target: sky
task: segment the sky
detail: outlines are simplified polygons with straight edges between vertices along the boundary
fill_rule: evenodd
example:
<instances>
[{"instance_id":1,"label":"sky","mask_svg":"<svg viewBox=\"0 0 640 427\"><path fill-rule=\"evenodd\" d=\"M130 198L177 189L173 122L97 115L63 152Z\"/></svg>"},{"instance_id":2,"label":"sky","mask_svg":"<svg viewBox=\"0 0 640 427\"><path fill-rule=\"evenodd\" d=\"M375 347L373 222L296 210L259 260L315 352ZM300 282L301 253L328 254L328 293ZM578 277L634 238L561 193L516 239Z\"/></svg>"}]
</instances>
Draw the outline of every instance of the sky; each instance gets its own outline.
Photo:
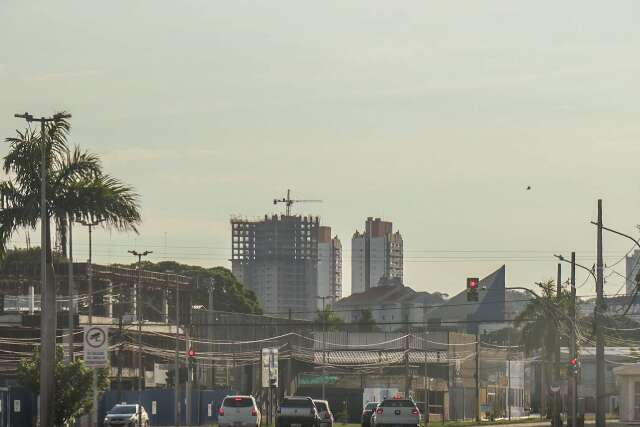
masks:
<instances>
[{"instance_id":1,"label":"sky","mask_svg":"<svg viewBox=\"0 0 640 427\"><path fill-rule=\"evenodd\" d=\"M105 171L134 186L141 196L143 220L139 235L98 230L93 236L96 262L133 262L127 249L153 249L152 261L170 259L207 266L229 265L231 216L253 218L282 211L271 202L291 189L295 198L322 199L322 203L294 205L294 213L318 215L343 242L345 291L350 290L350 239L369 216L386 218L404 235L406 284L416 289L454 294L464 289L466 276L485 276L506 263L508 285L521 286L556 277L554 253L576 251L579 261L590 267L595 259L596 231L589 221L596 218L596 199L603 198L605 225L638 236L639 212L640 100L640 4L636 1L558 1L515 2L511 0L456 1L300 0L258 1L67 1L0 2L0 137L9 137L25 125L12 114L27 111L40 116L63 110L73 113L70 141L101 156ZM624 261L616 264L632 246L630 241L605 234L606 293L616 293L624 281ZM76 259L87 258L87 232L74 233ZM578 273L581 295L594 294L594 284ZM11 245L24 246L26 238L24 231L15 235ZM29 232L32 244L39 244L38 231ZM7 144L0 144L0 156L6 155Z\"/></svg>"}]
</instances>

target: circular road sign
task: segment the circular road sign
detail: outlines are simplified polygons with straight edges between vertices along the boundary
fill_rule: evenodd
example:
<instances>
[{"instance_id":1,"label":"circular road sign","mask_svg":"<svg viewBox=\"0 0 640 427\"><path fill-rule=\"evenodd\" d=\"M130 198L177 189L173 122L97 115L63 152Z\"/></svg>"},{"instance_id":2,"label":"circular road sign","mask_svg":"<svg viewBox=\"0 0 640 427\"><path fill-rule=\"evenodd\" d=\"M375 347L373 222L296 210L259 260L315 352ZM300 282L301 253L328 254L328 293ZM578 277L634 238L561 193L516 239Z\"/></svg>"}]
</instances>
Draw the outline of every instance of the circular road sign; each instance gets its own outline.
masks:
<instances>
[{"instance_id":1,"label":"circular road sign","mask_svg":"<svg viewBox=\"0 0 640 427\"><path fill-rule=\"evenodd\" d=\"M104 345L106 340L106 336L103 329L99 327L93 327L88 329L85 335L85 343L89 346L93 348L99 348Z\"/></svg>"}]
</instances>

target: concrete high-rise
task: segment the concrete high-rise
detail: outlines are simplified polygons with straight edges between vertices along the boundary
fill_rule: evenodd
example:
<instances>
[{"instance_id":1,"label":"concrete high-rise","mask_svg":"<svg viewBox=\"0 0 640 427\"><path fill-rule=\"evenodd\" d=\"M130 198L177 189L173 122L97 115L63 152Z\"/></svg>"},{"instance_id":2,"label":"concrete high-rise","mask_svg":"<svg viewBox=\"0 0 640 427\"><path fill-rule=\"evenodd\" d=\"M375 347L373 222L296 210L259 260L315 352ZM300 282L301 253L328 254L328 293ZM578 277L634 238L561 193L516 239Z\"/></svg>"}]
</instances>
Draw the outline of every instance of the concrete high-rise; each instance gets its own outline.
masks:
<instances>
[{"instance_id":1,"label":"concrete high-rise","mask_svg":"<svg viewBox=\"0 0 640 427\"><path fill-rule=\"evenodd\" d=\"M379 218L368 217L366 223L364 233L356 231L353 236L352 241L352 293L364 292L371 288L388 284L403 284L403 241L399 232L393 232L393 226L391 222L383 221Z\"/></svg>"},{"instance_id":2,"label":"concrete high-rise","mask_svg":"<svg viewBox=\"0 0 640 427\"><path fill-rule=\"evenodd\" d=\"M232 219L232 271L236 277L256 293L264 311L286 317L290 309L297 318L309 318L315 316L318 278L318 246L319 218L310 216L275 215L256 221L249 221L241 219Z\"/></svg>"},{"instance_id":3,"label":"concrete high-rise","mask_svg":"<svg viewBox=\"0 0 640 427\"><path fill-rule=\"evenodd\" d=\"M635 291L638 282L637 277L640 272L640 250L635 250L631 255L626 257L626 291L627 295L632 295Z\"/></svg>"},{"instance_id":4,"label":"concrete high-rise","mask_svg":"<svg viewBox=\"0 0 640 427\"><path fill-rule=\"evenodd\" d=\"M342 297L342 246L338 236L331 238L331 227L323 226L319 226L318 249L318 279L317 296L322 297L329 297L327 302L333 304ZM318 299L318 308L321 308L322 301Z\"/></svg>"}]
</instances>

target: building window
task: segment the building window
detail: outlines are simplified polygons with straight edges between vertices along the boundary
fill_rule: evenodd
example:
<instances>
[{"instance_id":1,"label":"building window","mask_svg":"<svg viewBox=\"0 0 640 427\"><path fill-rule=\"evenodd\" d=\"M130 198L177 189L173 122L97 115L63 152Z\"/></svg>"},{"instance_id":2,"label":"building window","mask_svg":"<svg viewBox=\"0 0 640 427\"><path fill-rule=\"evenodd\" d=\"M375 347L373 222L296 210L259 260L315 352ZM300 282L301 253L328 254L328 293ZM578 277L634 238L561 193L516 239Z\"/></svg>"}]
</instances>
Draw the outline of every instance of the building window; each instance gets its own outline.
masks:
<instances>
[{"instance_id":1,"label":"building window","mask_svg":"<svg viewBox=\"0 0 640 427\"><path fill-rule=\"evenodd\" d=\"M640 420L640 382L635 382L635 390L634 396L635 394L634 407L634 420Z\"/></svg>"}]
</instances>

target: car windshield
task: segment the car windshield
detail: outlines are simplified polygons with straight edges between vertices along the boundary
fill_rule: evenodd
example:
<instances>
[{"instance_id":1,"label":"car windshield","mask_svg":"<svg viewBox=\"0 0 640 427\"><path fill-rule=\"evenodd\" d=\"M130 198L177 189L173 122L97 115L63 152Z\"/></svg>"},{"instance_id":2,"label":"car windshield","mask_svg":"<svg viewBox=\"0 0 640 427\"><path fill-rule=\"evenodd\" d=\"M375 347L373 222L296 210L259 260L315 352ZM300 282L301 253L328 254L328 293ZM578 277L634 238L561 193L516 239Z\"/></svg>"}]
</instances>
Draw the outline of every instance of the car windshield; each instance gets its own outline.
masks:
<instances>
[{"instance_id":1,"label":"car windshield","mask_svg":"<svg viewBox=\"0 0 640 427\"><path fill-rule=\"evenodd\" d=\"M116 406L109 412L112 414L135 414L137 411L137 407L134 405L118 405L120 406Z\"/></svg>"},{"instance_id":2,"label":"car windshield","mask_svg":"<svg viewBox=\"0 0 640 427\"><path fill-rule=\"evenodd\" d=\"M223 406L226 407L252 407L253 403L252 399L245 397L229 397L224 399Z\"/></svg>"},{"instance_id":3,"label":"car windshield","mask_svg":"<svg viewBox=\"0 0 640 427\"><path fill-rule=\"evenodd\" d=\"M309 400L305 399L285 399L280 406L282 407L295 408L311 408L313 407L313 403Z\"/></svg>"},{"instance_id":4,"label":"car windshield","mask_svg":"<svg viewBox=\"0 0 640 427\"><path fill-rule=\"evenodd\" d=\"M316 407L318 411L328 411L327 404L323 402L314 402Z\"/></svg>"},{"instance_id":5,"label":"car windshield","mask_svg":"<svg viewBox=\"0 0 640 427\"><path fill-rule=\"evenodd\" d=\"M384 400L380 406L385 407L415 407L415 406L414 402L410 400L399 399L397 400Z\"/></svg>"},{"instance_id":6,"label":"car windshield","mask_svg":"<svg viewBox=\"0 0 640 427\"><path fill-rule=\"evenodd\" d=\"M376 408L378 404L377 402L371 402L366 405L365 410L372 410Z\"/></svg>"}]
</instances>

